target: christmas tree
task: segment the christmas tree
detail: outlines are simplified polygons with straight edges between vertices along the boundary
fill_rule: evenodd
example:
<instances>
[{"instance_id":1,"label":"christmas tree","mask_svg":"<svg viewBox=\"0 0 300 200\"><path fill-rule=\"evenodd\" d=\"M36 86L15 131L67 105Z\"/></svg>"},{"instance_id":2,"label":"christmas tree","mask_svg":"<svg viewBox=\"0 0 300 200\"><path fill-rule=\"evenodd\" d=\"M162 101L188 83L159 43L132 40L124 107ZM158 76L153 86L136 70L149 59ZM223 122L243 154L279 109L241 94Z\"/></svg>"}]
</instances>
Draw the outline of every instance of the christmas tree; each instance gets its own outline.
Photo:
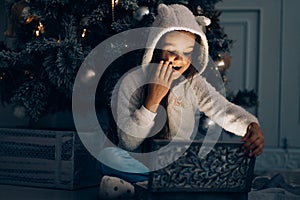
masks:
<instances>
[{"instance_id":1,"label":"christmas tree","mask_svg":"<svg viewBox=\"0 0 300 200\"><path fill-rule=\"evenodd\" d=\"M203 15L211 19L211 23L207 28L206 33L210 47L209 54L216 63L226 84L226 78L225 74L230 64L230 49L232 41L228 38L220 24L219 18L221 13L215 9L215 4L221 0L6 0L6 5L8 12L8 26L4 34L6 38L6 46L0 51L0 97L3 104L9 104L16 108L22 108L29 117L36 121L47 113L67 109L71 110L71 100L73 85L77 72L84 59L94 47L114 34L134 28L150 26L156 14L156 8L159 3L171 4L175 3L184 4L196 15ZM105 77L99 84L99 102L106 103L111 90L118 79L128 68L121 68L122 58L114 62ZM131 63L139 63L138 59L131 59Z\"/></svg>"}]
</instances>

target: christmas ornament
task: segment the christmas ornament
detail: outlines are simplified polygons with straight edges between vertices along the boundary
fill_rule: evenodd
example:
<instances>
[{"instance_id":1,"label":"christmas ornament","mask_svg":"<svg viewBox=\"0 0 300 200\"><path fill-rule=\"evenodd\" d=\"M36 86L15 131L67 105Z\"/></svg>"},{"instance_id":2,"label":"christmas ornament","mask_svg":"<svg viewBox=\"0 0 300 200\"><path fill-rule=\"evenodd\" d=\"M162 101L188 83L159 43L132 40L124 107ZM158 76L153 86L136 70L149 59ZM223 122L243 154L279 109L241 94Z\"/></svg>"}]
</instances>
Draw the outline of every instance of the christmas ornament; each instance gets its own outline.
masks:
<instances>
[{"instance_id":1,"label":"christmas ornament","mask_svg":"<svg viewBox=\"0 0 300 200\"><path fill-rule=\"evenodd\" d=\"M31 71L25 70L24 73L25 76L29 79L33 80L34 78L33 74L31 73L29 72Z\"/></svg>"},{"instance_id":2,"label":"christmas ornament","mask_svg":"<svg viewBox=\"0 0 300 200\"><path fill-rule=\"evenodd\" d=\"M222 75L224 74L226 70L228 70L231 64L231 58L229 54L225 53L224 54L220 55L222 54L218 54L218 56L219 60L215 62L218 68L218 69Z\"/></svg>"},{"instance_id":3,"label":"christmas ornament","mask_svg":"<svg viewBox=\"0 0 300 200\"><path fill-rule=\"evenodd\" d=\"M80 26L84 27L88 27L89 23L89 18L87 17L83 17L80 21Z\"/></svg>"},{"instance_id":4,"label":"christmas ornament","mask_svg":"<svg viewBox=\"0 0 300 200\"><path fill-rule=\"evenodd\" d=\"M144 16L148 15L150 12L148 7L144 6L143 6L139 8L135 11L134 10L133 16L135 20L140 21L144 18Z\"/></svg>"},{"instance_id":5,"label":"christmas ornament","mask_svg":"<svg viewBox=\"0 0 300 200\"><path fill-rule=\"evenodd\" d=\"M198 15L204 15L203 9L199 6L197 6L196 11Z\"/></svg>"},{"instance_id":6,"label":"christmas ornament","mask_svg":"<svg viewBox=\"0 0 300 200\"><path fill-rule=\"evenodd\" d=\"M14 109L13 113L16 117L21 119L25 117L26 115L26 110L24 106L16 106Z\"/></svg>"},{"instance_id":7,"label":"christmas ornament","mask_svg":"<svg viewBox=\"0 0 300 200\"><path fill-rule=\"evenodd\" d=\"M13 5L10 11L9 21L7 30L4 33L4 35L8 37L12 37L15 36L16 32L16 27L17 23L24 25L31 23L33 20L37 19L41 18L40 17L32 15L30 12L30 7L29 2L30 4L30 0L22 0L20 1L19 1L14 4Z\"/></svg>"},{"instance_id":8,"label":"christmas ornament","mask_svg":"<svg viewBox=\"0 0 300 200\"><path fill-rule=\"evenodd\" d=\"M34 19L32 15L30 13L30 8L31 7L27 6L25 7L24 7L20 15L19 20L20 23L28 24Z\"/></svg>"}]
</instances>

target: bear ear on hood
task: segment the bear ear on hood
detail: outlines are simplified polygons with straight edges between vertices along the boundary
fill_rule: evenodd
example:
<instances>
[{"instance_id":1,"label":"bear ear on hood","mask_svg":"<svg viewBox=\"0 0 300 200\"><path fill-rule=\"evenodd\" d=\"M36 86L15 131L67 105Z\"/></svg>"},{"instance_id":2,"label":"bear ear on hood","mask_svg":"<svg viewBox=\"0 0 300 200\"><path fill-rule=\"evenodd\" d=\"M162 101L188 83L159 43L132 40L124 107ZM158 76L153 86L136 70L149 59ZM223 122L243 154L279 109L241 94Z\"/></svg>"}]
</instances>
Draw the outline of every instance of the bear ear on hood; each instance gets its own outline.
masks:
<instances>
[{"instance_id":1,"label":"bear ear on hood","mask_svg":"<svg viewBox=\"0 0 300 200\"><path fill-rule=\"evenodd\" d=\"M211 22L212 21L208 18L204 16L196 16L195 18L197 22L200 26L208 26Z\"/></svg>"},{"instance_id":2,"label":"bear ear on hood","mask_svg":"<svg viewBox=\"0 0 300 200\"><path fill-rule=\"evenodd\" d=\"M159 15L163 17L165 17L171 14L171 12L167 5L163 4L159 4L158 9L159 10L157 10Z\"/></svg>"}]
</instances>

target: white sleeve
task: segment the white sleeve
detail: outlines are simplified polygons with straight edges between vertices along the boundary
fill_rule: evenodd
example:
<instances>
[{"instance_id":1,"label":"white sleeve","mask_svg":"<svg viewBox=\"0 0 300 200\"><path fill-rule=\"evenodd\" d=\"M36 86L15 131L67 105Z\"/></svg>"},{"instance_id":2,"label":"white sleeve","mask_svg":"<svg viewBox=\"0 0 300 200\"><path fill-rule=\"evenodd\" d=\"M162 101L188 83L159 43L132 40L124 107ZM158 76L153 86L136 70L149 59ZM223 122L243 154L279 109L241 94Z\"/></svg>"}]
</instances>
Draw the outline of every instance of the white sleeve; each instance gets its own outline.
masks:
<instances>
[{"instance_id":1,"label":"white sleeve","mask_svg":"<svg viewBox=\"0 0 300 200\"><path fill-rule=\"evenodd\" d=\"M223 96L218 92L216 91L214 87L207 82L205 78L201 77L197 77L199 78L194 86L196 93L195 97L196 97L197 104L200 110L205 113L208 117L220 126L226 130L240 136L244 136L246 132L248 125L252 122L258 123L257 118L251 114L241 107L234 104L230 102Z\"/></svg>"},{"instance_id":2,"label":"white sleeve","mask_svg":"<svg viewBox=\"0 0 300 200\"><path fill-rule=\"evenodd\" d=\"M156 113L151 112L143 106L143 88L139 88L138 80L136 78L132 78L132 76L126 76L117 86L118 89L113 93L112 100L112 108L114 116L116 120L117 127L119 140L119 145L129 150L135 150L148 136L151 130L154 125L154 120Z\"/></svg>"}]
</instances>

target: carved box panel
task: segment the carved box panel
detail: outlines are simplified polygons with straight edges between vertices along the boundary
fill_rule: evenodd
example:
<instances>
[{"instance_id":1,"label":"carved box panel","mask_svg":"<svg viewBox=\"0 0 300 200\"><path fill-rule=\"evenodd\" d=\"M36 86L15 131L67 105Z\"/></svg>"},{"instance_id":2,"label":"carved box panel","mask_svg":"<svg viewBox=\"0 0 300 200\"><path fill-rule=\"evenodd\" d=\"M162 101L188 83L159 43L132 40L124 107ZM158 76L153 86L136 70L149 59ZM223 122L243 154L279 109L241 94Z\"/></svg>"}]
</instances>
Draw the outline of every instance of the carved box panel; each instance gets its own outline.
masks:
<instances>
[{"instance_id":1,"label":"carved box panel","mask_svg":"<svg viewBox=\"0 0 300 200\"><path fill-rule=\"evenodd\" d=\"M176 144L162 150L156 158L152 158L152 164L156 167L163 166L172 159L175 161L165 167L157 170L150 173L149 187L150 191L160 192L179 191L200 192L198 191L208 192L212 191L225 192L246 192L250 191L255 161L255 158L250 158L241 148L243 143L233 143L219 142L211 146L212 147L205 156L199 156L199 153L201 146L210 146L200 141L195 141L189 147L189 144L179 140ZM155 140L151 149L156 150L168 144L168 141L159 140Z\"/></svg>"}]
</instances>

